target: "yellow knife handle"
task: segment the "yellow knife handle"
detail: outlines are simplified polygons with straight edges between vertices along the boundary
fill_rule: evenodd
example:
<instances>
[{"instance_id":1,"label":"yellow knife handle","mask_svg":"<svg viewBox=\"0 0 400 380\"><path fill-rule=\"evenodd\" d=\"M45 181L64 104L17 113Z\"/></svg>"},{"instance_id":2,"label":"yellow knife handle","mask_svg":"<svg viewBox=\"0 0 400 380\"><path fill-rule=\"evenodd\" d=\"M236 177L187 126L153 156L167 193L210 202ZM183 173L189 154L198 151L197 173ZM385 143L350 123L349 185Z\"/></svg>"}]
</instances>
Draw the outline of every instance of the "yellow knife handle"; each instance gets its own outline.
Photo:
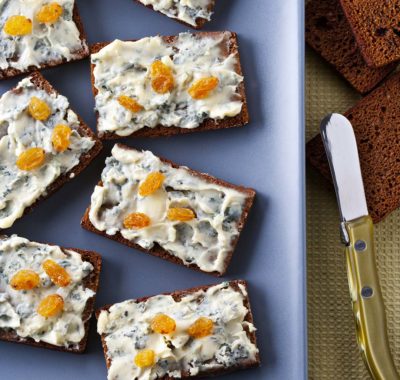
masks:
<instances>
[{"instance_id":1,"label":"yellow knife handle","mask_svg":"<svg viewBox=\"0 0 400 380\"><path fill-rule=\"evenodd\" d=\"M385 380L400 379L395 367L390 350L388 338L384 304L379 282L377 271L373 235L373 225L372 220L369 216L365 216L353 221L345 223L346 230L349 238L349 244L346 249L347 266L349 285L356 325L358 342L363 355L363 358L370 372L373 379Z\"/></svg>"}]
</instances>

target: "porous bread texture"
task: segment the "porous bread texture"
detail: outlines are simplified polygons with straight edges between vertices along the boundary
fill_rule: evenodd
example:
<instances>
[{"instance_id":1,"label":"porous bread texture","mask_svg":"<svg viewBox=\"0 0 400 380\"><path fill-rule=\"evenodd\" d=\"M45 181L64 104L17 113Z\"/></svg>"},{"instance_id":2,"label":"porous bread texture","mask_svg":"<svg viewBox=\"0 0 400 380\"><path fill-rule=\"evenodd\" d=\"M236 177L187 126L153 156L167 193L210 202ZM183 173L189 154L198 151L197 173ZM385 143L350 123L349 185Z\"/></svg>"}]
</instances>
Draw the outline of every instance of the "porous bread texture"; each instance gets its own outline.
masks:
<instances>
[{"instance_id":1,"label":"porous bread texture","mask_svg":"<svg viewBox=\"0 0 400 380\"><path fill-rule=\"evenodd\" d=\"M358 47L350 26L345 16L338 0L312 0L307 3L306 10L306 42L329 63L359 92L364 94L370 91L374 88L389 74L396 68L397 64L393 63L387 65L380 68L372 68L367 65Z\"/></svg>"},{"instance_id":2,"label":"porous bread texture","mask_svg":"<svg viewBox=\"0 0 400 380\"><path fill-rule=\"evenodd\" d=\"M362 54L368 65L372 67L381 67L393 62L400 60L400 2L397 0L370 0L366 2L365 0L340 0L345 14L350 24Z\"/></svg>"}]
</instances>

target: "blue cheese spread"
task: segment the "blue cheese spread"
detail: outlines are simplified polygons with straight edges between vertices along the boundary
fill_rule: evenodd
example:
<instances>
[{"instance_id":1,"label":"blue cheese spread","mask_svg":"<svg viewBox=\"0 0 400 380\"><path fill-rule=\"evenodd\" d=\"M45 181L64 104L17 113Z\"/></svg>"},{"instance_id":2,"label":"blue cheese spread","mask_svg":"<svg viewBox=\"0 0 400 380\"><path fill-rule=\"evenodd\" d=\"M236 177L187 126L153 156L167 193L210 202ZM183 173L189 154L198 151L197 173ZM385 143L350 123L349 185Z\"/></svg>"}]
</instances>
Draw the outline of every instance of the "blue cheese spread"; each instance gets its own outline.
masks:
<instances>
[{"instance_id":1,"label":"blue cheese spread","mask_svg":"<svg viewBox=\"0 0 400 380\"><path fill-rule=\"evenodd\" d=\"M229 117L234 117L240 113L244 102L238 91L238 87L244 78L236 72L238 63L237 54L225 54L231 33L225 32L209 35L182 33L171 43L165 42L160 36L141 39L135 42L116 40L91 56L91 61L94 66L94 85L97 91L95 98L96 109L98 113L98 129L100 133L113 132L120 136L127 136L145 127L153 128L159 125L167 127L172 126L189 129L197 128L206 119L220 120ZM151 66L156 61L160 61L173 71L174 89L165 93L158 93L152 88L151 75ZM207 77L218 78L218 87L204 99L193 99L187 90L197 81ZM141 111L133 112L120 104L117 99L123 95L134 99L141 105Z\"/></svg>"},{"instance_id":2,"label":"blue cheese spread","mask_svg":"<svg viewBox=\"0 0 400 380\"><path fill-rule=\"evenodd\" d=\"M0 0L0 69L5 70L11 68L24 71L31 66L40 67L45 64L52 61L68 61L79 58L83 51L86 55L90 53L86 42L80 39L80 33L73 19L74 0L57 0L57 2L62 8L62 14L56 22L52 23L42 23L37 21L37 14L43 6L50 3L46 0ZM5 33L4 26L9 18L18 15L24 16L32 22L32 29L31 33L16 36Z\"/></svg>"},{"instance_id":3,"label":"blue cheese spread","mask_svg":"<svg viewBox=\"0 0 400 380\"><path fill-rule=\"evenodd\" d=\"M62 250L60 247L32 242L24 238L14 235L0 240L0 329L6 329L14 331L21 339L30 338L38 342L44 342L58 346L73 347L78 345L85 335L84 321L82 315L87 302L95 294L91 289L84 287L83 280L94 270L91 263L83 261L80 254L71 250ZM64 309L60 315L48 318L41 316L37 311L40 301L50 294L57 294L64 299ZM56 286L42 268L43 262L48 259L52 260L67 270L71 280L70 284L64 288ZM11 279L18 271L26 269L36 272L40 278L40 285L30 290L15 290L10 284Z\"/></svg>"},{"instance_id":4,"label":"blue cheese spread","mask_svg":"<svg viewBox=\"0 0 400 380\"><path fill-rule=\"evenodd\" d=\"M77 132L80 124L77 116L69 107L69 103L66 97L55 93L48 93L31 82L30 78L25 78L18 85L16 89L6 92L0 99L0 228L6 228L11 227L15 220L23 215L25 208L31 205L40 197L46 194L46 190L58 177L71 171L79 163L81 155L89 151L95 143L91 137L82 136ZM45 151L46 159L42 167L29 171L21 170L17 167L16 162L21 153L32 147L40 147ZM61 124L70 127L72 131L69 148L62 153L55 151L51 141L52 133L55 126ZM34 119L28 112L29 104L33 96L47 103L51 110L51 114L47 120L42 121Z\"/></svg>"},{"instance_id":5,"label":"blue cheese spread","mask_svg":"<svg viewBox=\"0 0 400 380\"><path fill-rule=\"evenodd\" d=\"M179 301L168 295L161 295L152 297L143 302L131 300L116 304L101 312L98 319L98 333L102 335L107 349L106 354L111 363L108 373L108 380L151 380L168 376L180 379L182 371L193 376L215 370L239 366L244 362L255 362L258 350L246 331L252 332L256 330L254 325L244 320L249 311L244 302L247 295L244 285L239 285L239 291L226 282L221 284L183 296ZM152 329L152 319L161 314L174 319L176 327L172 334L159 334ZM212 327L207 336L194 338L190 333L190 327L200 318L206 318L212 321ZM135 359L142 350L151 350L154 354L153 364L143 368L135 365Z\"/></svg>"},{"instance_id":6,"label":"blue cheese spread","mask_svg":"<svg viewBox=\"0 0 400 380\"><path fill-rule=\"evenodd\" d=\"M147 6L150 5L156 11L160 12L169 17L186 23L195 27L197 26L197 20L201 18L210 21L212 13L211 7L215 1L209 0L138 0L143 4Z\"/></svg>"},{"instance_id":7,"label":"blue cheese spread","mask_svg":"<svg viewBox=\"0 0 400 380\"><path fill-rule=\"evenodd\" d=\"M106 159L106 165L101 176L102 184L95 187L91 200L89 219L96 229L103 231L112 236L118 232L126 239L148 250L157 244L183 261L185 265L195 264L202 270L208 272L224 272L227 256L233 249L233 243L239 234L238 223L242 215L247 196L246 193L216 184L194 175L186 167L174 168L169 164L163 162L150 152L127 149L120 145L115 145L112 150L112 156ZM150 196L140 196L137 190L149 174L160 171L165 178L162 186ZM125 228L123 221L131 212L138 212L147 215L151 222L146 228L133 229ZM170 207L188 208L194 211L195 218L185 222L169 220L167 216Z\"/></svg>"}]
</instances>

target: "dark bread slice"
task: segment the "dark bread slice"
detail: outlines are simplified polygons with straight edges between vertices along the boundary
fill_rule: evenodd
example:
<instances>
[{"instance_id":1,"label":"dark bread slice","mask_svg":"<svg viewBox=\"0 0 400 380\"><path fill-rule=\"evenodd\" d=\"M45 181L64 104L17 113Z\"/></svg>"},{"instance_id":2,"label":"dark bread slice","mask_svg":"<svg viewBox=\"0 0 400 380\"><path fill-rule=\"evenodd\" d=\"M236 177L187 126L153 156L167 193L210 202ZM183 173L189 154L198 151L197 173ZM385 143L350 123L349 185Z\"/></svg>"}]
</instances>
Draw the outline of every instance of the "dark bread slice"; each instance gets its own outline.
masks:
<instances>
[{"instance_id":1,"label":"dark bread slice","mask_svg":"<svg viewBox=\"0 0 400 380\"><path fill-rule=\"evenodd\" d=\"M257 352L255 361L248 360L239 366L229 367L200 373L195 376L191 376L187 373L182 373L182 379L198 377L220 375L227 374L236 370L253 368L261 366L259 354ZM187 295L189 295L201 290L205 291L209 288L216 285L209 285L205 286L200 286L185 290L160 294L163 295L171 295L175 301L178 301ZM244 300L244 305L248 311L245 320L253 325L253 317L249 297L247 296ZM236 291L240 292L239 284L240 285L244 286L247 292L247 282L243 280L234 280L229 282L230 286ZM101 338L107 368L110 368L111 362L107 355L108 350L105 339L104 333ZM247 335L252 343L257 347L257 341L255 331L252 332L247 329ZM107 305L96 311L96 318L98 318L102 310L108 311L112 305ZM144 302L153 296L148 296L143 298L135 299L136 303ZM165 375L157 380L170 380L175 379Z\"/></svg>"},{"instance_id":2,"label":"dark bread slice","mask_svg":"<svg viewBox=\"0 0 400 380\"><path fill-rule=\"evenodd\" d=\"M96 293L92 298L88 299L83 312L82 317L85 329L85 335L76 347L67 347L54 345L44 342L37 342L31 338L21 338L11 329L0 329L0 340L28 345L60 351L76 353L82 353L85 351L88 339L90 322L94 309ZM84 250L73 248L67 248L61 247L62 250L72 250L80 254L83 260L89 262L93 265L94 269L83 281L83 285L97 293L102 262L101 256L97 253L93 251ZM4 238L3 234L0 238Z\"/></svg>"},{"instance_id":3,"label":"dark bread slice","mask_svg":"<svg viewBox=\"0 0 400 380\"><path fill-rule=\"evenodd\" d=\"M249 117L245 91L244 80L238 87L238 94L242 97L243 104L241 112L237 115L233 117L228 117L221 120L206 119L197 127L192 129L175 127L168 127L160 125L153 128L145 127L125 137L151 137L168 136L203 131L245 126L249 121ZM234 70L240 75L243 75L241 67L236 33L230 32L229 40L223 55L237 54L237 63ZM98 132L98 136L102 139L119 139L123 137L111 132ZM95 54L110 43L108 42L92 44L91 49L91 54ZM92 90L95 97L98 92L95 86L94 69L95 65L91 64L91 76ZM200 32L195 34L206 37L218 35L223 32ZM168 43L172 43L178 36L163 36L163 40ZM97 110L96 117L99 117Z\"/></svg>"},{"instance_id":4,"label":"dark bread slice","mask_svg":"<svg viewBox=\"0 0 400 380\"><path fill-rule=\"evenodd\" d=\"M100 152L102 149L102 144L100 140L99 141L93 132L83 121L78 114L77 114L80 125L78 131L81 136L91 137L95 142L94 146L86 153L81 156L79 164L66 173L58 177L46 190L46 194L41 196L31 205L25 208L23 215L21 217L32 211L39 203L46 199L58 190L66 183L71 180L70 174L74 173L74 178L82 172ZM30 80L39 88L50 94L54 93L59 94L45 78L37 71L29 76ZM10 91L18 92L18 89L15 88Z\"/></svg>"},{"instance_id":5,"label":"dark bread slice","mask_svg":"<svg viewBox=\"0 0 400 380\"><path fill-rule=\"evenodd\" d=\"M238 223L238 227L239 234L232 243L232 249L227 256L225 260L224 270L221 272L204 272L196 264L185 265L183 261L170 253L157 244L155 244L149 251L140 246L123 237L119 231L113 235L109 235L104 231L98 230L90 221L89 217L90 205L86 210L81 222L82 227L90 231L141 251L177 264L179 264L201 272L208 273L219 277L225 274L240 236L240 234L244 226L251 208L256 194L255 190L232 184L203 173L198 172L176 164L171 161L161 157L159 157L162 162L169 164L174 168L185 168L192 175L212 183L239 191L247 196L241 217ZM132 148L118 144L126 149L134 150L136 149Z\"/></svg>"},{"instance_id":6,"label":"dark bread slice","mask_svg":"<svg viewBox=\"0 0 400 380\"><path fill-rule=\"evenodd\" d=\"M390 73L396 68L396 62L380 68L371 68L365 62L358 47L349 24L343 13L339 0L312 0L307 3L306 10L306 40L308 44L328 62L359 92L364 94L370 91L374 88Z\"/></svg>"},{"instance_id":7,"label":"dark bread slice","mask_svg":"<svg viewBox=\"0 0 400 380\"><path fill-rule=\"evenodd\" d=\"M72 62L83 59L89 56L90 52L87 43L87 39L86 34L84 30L83 25L78 9L76 2L75 1L73 11L73 20L77 27L80 34L79 36L81 41L87 48L83 47L74 53L77 57L68 61L64 59L53 60L42 64L39 68L35 66L29 66L27 69L23 70L16 69L11 67L3 70L0 69L0 80L9 78L24 74L30 73L38 70L56 66L60 65L65 63Z\"/></svg>"},{"instance_id":8,"label":"dark bread slice","mask_svg":"<svg viewBox=\"0 0 400 380\"><path fill-rule=\"evenodd\" d=\"M356 105L344 114L352 123L357 141L361 167L369 211L375 223L385 218L388 214L400 206L400 120L400 73L397 73L367 96L359 101ZM331 176L321 137L318 135L307 143L307 157L310 164L314 167L328 180L332 181Z\"/></svg>"},{"instance_id":9,"label":"dark bread slice","mask_svg":"<svg viewBox=\"0 0 400 380\"><path fill-rule=\"evenodd\" d=\"M154 10L153 6L151 4L147 5L143 4L140 0L133 0L145 7L163 15L171 19L191 28L197 29L197 30L202 28L209 20L202 18L197 18L196 21L196 25L194 26L181 20L174 18L172 18L166 15L159 11ZM215 5L215 0L210 0L210 3L208 7L208 11L212 11L214 9Z\"/></svg>"},{"instance_id":10,"label":"dark bread slice","mask_svg":"<svg viewBox=\"0 0 400 380\"><path fill-rule=\"evenodd\" d=\"M400 2L397 0L367 0L340 0L344 11L353 31L359 47L364 58L368 65L372 67L381 67L393 62L400 60Z\"/></svg>"}]
</instances>

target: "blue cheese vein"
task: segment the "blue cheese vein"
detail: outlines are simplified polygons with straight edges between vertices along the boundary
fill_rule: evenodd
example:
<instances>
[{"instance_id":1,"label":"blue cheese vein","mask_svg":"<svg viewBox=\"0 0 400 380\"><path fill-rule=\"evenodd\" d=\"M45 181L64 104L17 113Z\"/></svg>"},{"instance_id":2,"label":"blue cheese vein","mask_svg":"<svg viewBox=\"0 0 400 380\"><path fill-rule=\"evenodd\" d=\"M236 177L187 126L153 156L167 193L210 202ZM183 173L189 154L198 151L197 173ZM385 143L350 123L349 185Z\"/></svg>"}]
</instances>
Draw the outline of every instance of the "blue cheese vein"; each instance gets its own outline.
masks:
<instances>
[{"instance_id":1,"label":"blue cheese vein","mask_svg":"<svg viewBox=\"0 0 400 380\"><path fill-rule=\"evenodd\" d=\"M116 144L112 150L112 156L106 159L106 165L102 174L102 186L96 186L91 198L89 217L92 224L99 230L111 235L120 232L123 237L146 249L151 249L156 243L173 255L181 259L185 265L196 264L202 271L223 273L227 256L233 249L233 242L239 234L238 225L247 197L245 193L210 182L192 174L184 167L174 168L169 164L163 162L149 151L130 150ZM164 186L150 196L142 197L138 194L138 186L150 172L159 171L165 175ZM133 212L145 213L151 220L151 226L140 229L126 229L123 225L124 217ZM195 212L196 218L188 222L169 221L166 213L170 207L189 207Z\"/></svg>"},{"instance_id":2,"label":"blue cheese vein","mask_svg":"<svg viewBox=\"0 0 400 380\"><path fill-rule=\"evenodd\" d=\"M50 1L44 0L0 0L0 69L5 70L11 68L24 71L31 66L39 67L51 61L58 61L62 60L69 61L80 57L82 53L88 54L89 50L86 42L80 39L80 33L73 19L74 0L57 0L57 3L61 5L63 9L63 13L55 24L48 24L40 23L35 20L35 16L40 9ZM22 36L11 36L5 33L3 29L8 18L15 15L22 15L28 18L33 22L33 28L32 33Z\"/></svg>"},{"instance_id":3,"label":"blue cheese vein","mask_svg":"<svg viewBox=\"0 0 400 380\"><path fill-rule=\"evenodd\" d=\"M197 26L197 20L201 18L209 21L212 15L211 6L214 2L213 0L138 0L143 4L147 6L150 5L152 6L154 10L160 12L169 17L175 19L185 22L190 25Z\"/></svg>"},{"instance_id":4,"label":"blue cheese vein","mask_svg":"<svg viewBox=\"0 0 400 380\"><path fill-rule=\"evenodd\" d=\"M15 235L0 240L0 329L13 330L21 339L30 338L38 342L44 342L59 346L76 347L83 338L85 333L84 321L82 315L87 302L95 294L91 289L84 287L83 280L94 270L91 263L83 261L80 254L72 250L63 250L59 247L33 242ZM40 277L40 286L31 290L21 291L14 290L9 284L13 275L21 269L29 269L35 271ZM60 288L53 284L42 268L42 264L46 259L51 259L66 269L71 278L71 284L66 287ZM64 309L61 315L50 318L45 318L38 314L36 310L41 300L51 294L58 294L64 298Z\"/></svg>"},{"instance_id":5,"label":"blue cheese vein","mask_svg":"<svg viewBox=\"0 0 400 380\"><path fill-rule=\"evenodd\" d=\"M175 126L180 128L195 129L206 119L219 120L237 115L242 111L243 100L238 91L238 87L244 78L235 71L239 60L237 54L226 55L222 53L224 47L229 43L230 32L223 32L206 36L187 33L180 34L174 43L166 43L160 36L144 38L135 42L116 40L91 56L91 61L94 66L94 85L97 91L95 101L98 114L98 129L100 133L113 132L120 136L126 136L145 127L153 128L159 125L167 127ZM151 87L150 66L156 60L160 60L173 70L175 85L171 91L164 94L156 93ZM219 82L218 86L206 99L194 100L187 91L196 80L211 76L218 78ZM143 107L142 111L134 113L120 105L117 98L122 95L132 97Z\"/></svg>"},{"instance_id":6,"label":"blue cheese vein","mask_svg":"<svg viewBox=\"0 0 400 380\"><path fill-rule=\"evenodd\" d=\"M66 97L53 93L49 93L35 86L29 78L25 78L18 85L16 90L6 92L0 99L0 228L7 228L12 226L15 220L22 216L25 208L31 205L41 196L46 194L46 190L59 176L68 172L78 165L81 155L89 151L95 145L93 138L80 135L78 131L80 123L77 116L69 107L69 103ZM20 171L16 165L17 156L30 147L40 147L46 151L46 161L40 168L30 171ZM53 147L51 141L52 131L57 124L63 124L69 126L72 130L69 148L62 153L56 152ZM30 100L34 96L46 102L50 107L53 113L46 121L39 121L32 118L27 111Z\"/></svg>"},{"instance_id":7,"label":"blue cheese vein","mask_svg":"<svg viewBox=\"0 0 400 380\"><path fill-rule=\"evenodd\" d=\"M217 369L232 367L246 361L255 361L258 349L250 339L247 332L256 330L253 324L244 320L249 311L244 304L245 296L242 292L234 289L228 282L221 284L183 296L180 301L175 301L171 295L154 296L143 302L138 302L131 300L113 305L108 311L104 310L100 313L98 321L98 333L102 335L105 341L107 349L107 356L111 362L108 374L108 380L153 380L167 375L179 379L182 371L186 371L192 376ZM193 339L186 333L189 326L202 316L213 320L214 327L212 335L198 339ZM176 331L171 335L163 335L152 332L150 325L152 319L159 313L165 314L174 319L176 323ZM136 354L143 349L152 349L155 353L156 361L154 366L145 368L136 367L133 360Z\"/></svg>"}]
</instances>

